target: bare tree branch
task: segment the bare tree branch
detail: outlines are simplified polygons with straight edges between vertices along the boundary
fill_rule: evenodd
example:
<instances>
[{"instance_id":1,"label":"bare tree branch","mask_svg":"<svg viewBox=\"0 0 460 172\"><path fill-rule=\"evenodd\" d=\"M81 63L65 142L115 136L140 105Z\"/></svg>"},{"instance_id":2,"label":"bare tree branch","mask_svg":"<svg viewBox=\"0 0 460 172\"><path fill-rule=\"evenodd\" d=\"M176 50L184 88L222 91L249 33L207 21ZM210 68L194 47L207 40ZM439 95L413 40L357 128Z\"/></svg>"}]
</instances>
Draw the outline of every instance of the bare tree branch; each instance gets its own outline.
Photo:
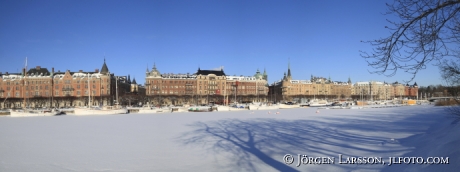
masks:
<instances>
[{"instance_id":1,"label":"bare tree branch","mask_svg":"<svg viewBox=\"0 0 460 172\"><path fill-rule=\"evenodd\" d=\"M387 4L388 10L387 15L396 15L401 21L393 21L387 20L392 27L384 26L389 29L391 34L387 37L369 41L362 41L374 47L371 52L361 51L361 56L366 59L368 65L375 69L372 73L382 74L386 76L394 76L399 68L400 69L412 75L411 81L419 71L425 69L427 64L433 61L438 61L435 65L439 65L442 59L447 56L457 56L457 52L452 52L448 47L458 46L460 30L459 14L460 8L460 0L439 0L435 1L429 0L395 0L394 4Z\"/></svg>"}]
</instances>

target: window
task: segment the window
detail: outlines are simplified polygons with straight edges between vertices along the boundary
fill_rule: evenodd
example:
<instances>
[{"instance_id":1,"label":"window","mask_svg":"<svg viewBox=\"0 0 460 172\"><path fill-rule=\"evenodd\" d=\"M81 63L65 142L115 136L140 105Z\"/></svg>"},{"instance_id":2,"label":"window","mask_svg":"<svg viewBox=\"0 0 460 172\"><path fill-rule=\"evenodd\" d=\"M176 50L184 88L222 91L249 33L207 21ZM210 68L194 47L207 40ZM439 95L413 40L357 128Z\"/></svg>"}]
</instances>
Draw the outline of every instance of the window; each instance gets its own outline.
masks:
<instances>
[{"instance_id":1,"label":"window","mask_svg":"<svg viewBox=\"0 0 460 172\"><path fill-rule=\"evenodd\" d=\"M93 88L96 88L96 85L93 85Z\"/></svg>"},{"instance_id":2,"label":"window","mask_svg":"<svg viewBox=\"0 0 460 172\"><path fill-rule=\"evenodd\" d=\"M16 97L19 97L19 92L16 92Z\"/></svg>"},{"instance_id":3,"label":"window","mask_svg":"<svg viewBox=\"0 0 460 172\"><path fill-rule=\"evenodd\" d=\"M80 91L77 91L77 95L79 96L80 95Z\"/></svg>"},{"instance_id":4,"label":"window","mask_svg":"<svg viewBox=\"0 0 460 172\"><path fill-rule=\"evenodd\" d=\"M56 84L55 89L59 89L59 86L57 85Z\"/></svg>"},{"instance_id":5,"label":"window","mask_svg":"<svg viewBox=\"0 0 460 172\"><path fill-rule=\"evenodd\" d=\"M57 96L59 96L59 91L56 91L55 94Z\"/></svg>"},{"instance_id":6,"label":"window","mask_svg":"<svg viewBox=\"0 0 460 172\"><path fill-rule=\"evenodd\" d=\"M80 89L80 85L77 85L77 89Z\"/></svg>"},{"instance_id":7,"label":"window","mask_svg":"<svg viewBox=\"0 0 460 172\"><path fill-rule=\"evenodd\" d=\"M16 90L19 90L19 88L20 87L16 86Z\"/></svg>"}]
</instances>

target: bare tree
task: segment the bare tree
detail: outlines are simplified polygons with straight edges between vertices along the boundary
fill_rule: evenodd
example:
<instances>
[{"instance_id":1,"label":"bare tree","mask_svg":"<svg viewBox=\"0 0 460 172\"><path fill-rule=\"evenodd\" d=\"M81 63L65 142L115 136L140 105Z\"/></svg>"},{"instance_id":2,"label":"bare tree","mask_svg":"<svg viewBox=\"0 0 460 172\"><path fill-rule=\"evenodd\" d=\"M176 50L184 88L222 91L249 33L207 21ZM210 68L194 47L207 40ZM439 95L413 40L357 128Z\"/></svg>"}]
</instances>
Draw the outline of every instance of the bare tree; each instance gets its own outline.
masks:
<instances>
[{"instance_id":1,"label":"bare tree","mask_svg":"<svg viewBox=\"0 0 460 172\"><path fill-rule=\"evenodd\" d=\"M448 94L453 97L453 99L456 105L460 105L460 99L459 101L460 91L460 66L458 61L448 60L444 60L440 68L442 78L443 78L448 86L446 89ZM460 121L460 107L458 106L450 106L450 107L446 109L451 113L456 120L452 123L456 123Z\"/></svg>"},{"instance_id":2,"label":"bare tree","mask_svg":"<svg viewBox=\"0 0 460 172\"><path fill-rule=\"evenodd\" d=\"M376 69L373 73L382 74L386 76L394 76L399 68L408 73L413 74L411 80L414 78L419 71L426 68L426 65L433 61L437 61L436 65L440 65L443 58L449 56L456 57L460 57L458 51L453 51L452 47L458 46L460 30L460 18L459 14L460 8L460 0L396 0L391 4L386 4L388 8L386 15L395 15L401 20L395 21L388 20L390 26L384 26L391 32L388 37L363 42L368 43L374 47L371 52L367 52L361 51L361 56L366 59L368 65Z\"/></svg>"}]
</instances>

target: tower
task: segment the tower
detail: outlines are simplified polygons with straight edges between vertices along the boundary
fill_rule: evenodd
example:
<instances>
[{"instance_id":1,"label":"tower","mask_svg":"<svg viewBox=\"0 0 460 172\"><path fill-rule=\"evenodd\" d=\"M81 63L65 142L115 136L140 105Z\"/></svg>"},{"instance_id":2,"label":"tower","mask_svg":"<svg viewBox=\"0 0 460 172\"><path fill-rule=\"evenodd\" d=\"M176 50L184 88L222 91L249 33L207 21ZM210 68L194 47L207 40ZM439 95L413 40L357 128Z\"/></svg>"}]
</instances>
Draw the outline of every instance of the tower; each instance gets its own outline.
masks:
<instances>
[{"instance_id":1,"label":"tower","mask_svg":"<svg viewBox=\"0 0 460 172\"><path fill-rule=\"evenodd\" d=\"M290 61L288 61L288 69L287 80L292 80L291 72L290 67Z\"/></svg>"},{"instance_id":2,"label":"tower","mask_svg":"<svg viewBox=\"0 0 460 172\"><path fill-rule=\"evenodd\" d=\"M109 70L106 64L106 61L104 57L104 62L100 72L102 74L109 74Z\"/></svg>"},{"instance_id":3,"label":"tower","mask_svg":"<svg viewBox=\"0 0 460 172\"><path fill-rule=\"evenodd\" d=\"M131 83L131 92L134 93L138 92L138 86L134 77L133 80Z\"/></svg>"},{"instance_id":4,"label":"tower","mask_svg":"<svg viewBox=\"0 0 460 172\"><path fill-rule=\"evenodd\" d=\"M268 81L268 76L266 72L266 70L264 67L263 79L267 81Z\"/></svg>"}]
</instances>

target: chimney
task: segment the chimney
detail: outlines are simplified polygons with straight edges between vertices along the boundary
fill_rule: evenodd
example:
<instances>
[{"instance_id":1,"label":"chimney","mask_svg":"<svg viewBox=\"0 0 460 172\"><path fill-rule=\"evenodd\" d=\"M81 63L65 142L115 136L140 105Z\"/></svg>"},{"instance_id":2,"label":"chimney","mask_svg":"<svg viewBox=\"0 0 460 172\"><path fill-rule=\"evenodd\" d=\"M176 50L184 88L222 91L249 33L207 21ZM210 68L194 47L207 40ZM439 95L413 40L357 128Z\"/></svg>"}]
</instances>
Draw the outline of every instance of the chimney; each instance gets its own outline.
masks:
<instances>
[{"instance_id":1,"label":"chimney","mask_svg":"<svg viewBox=\"0 0 460 172\"><path fill-rule=\"evenodd\" d=\"M99 73L99 69L95 69L95 73Z\"/></svg>"},{"instance_id":2,"label":"chimney","mask_svg":"<svg viewBox=\"0 0 460 172\"><path fill-rule=\"evenodd\" d=\"M83 73L83 71L81 70L79 70L79 73Z\"/></svg>"},{"instance_id":3,"label":"chimney","mask_svg":"<svg viewBox=\"0 0 460 172\"><path fill-rule=\"evenodd\" d=\"M54 66L52 69L52 73L54 73Z\"/></svg>"},{"instance_id":4,"label":"chimney","mask_svg":"<svg viewBox=\"0 0 460 172\"><path fill-rule=\"evenodd\" d=\"M41 67L40 66L36 66L36 69L39 70L40 70Z\"/></svg>"},{"instance_id":5,"label":"chimney","mask_svg":"<svg viewBox=\"0 0 460 172\"><path fill-rule=\"evenodd\" d=\"M6 75L8 75L8 72L5 72Z\"/></svg>"}]
</instances>

